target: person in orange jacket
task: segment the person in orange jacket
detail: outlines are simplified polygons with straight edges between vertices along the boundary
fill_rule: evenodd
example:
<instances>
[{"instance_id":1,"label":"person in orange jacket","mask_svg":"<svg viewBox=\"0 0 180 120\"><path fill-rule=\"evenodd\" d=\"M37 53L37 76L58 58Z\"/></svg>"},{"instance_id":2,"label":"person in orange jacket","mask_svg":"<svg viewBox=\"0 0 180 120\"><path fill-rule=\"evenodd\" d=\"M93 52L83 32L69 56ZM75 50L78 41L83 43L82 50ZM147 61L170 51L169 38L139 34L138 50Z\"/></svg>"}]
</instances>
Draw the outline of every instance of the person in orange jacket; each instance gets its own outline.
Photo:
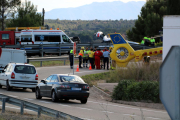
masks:
<instances>
[{"instance_id":1,"label":"person in orange jacket","mask_svg":"<svg viewBox=\"0 0 180 120\"><path fill-rule=\"evenodd\" d=\"M102 55L102 51L101 53L100 49L99 47L95 53L94 52L95 60L96 69L100 69L100 59Z\"/></svg>"}]
</instances>

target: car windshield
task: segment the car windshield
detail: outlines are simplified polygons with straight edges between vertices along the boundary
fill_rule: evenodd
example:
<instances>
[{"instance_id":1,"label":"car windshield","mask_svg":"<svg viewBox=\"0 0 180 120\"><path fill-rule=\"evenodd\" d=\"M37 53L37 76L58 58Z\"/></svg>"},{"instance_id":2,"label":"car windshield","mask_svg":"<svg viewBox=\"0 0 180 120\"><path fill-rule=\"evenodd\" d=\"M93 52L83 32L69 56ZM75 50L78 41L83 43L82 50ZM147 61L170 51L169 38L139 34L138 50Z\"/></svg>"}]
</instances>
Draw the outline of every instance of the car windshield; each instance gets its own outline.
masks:
<instances>
[{"instance_id":1,"label":"car windshield","mask_svg":"<svg viewBox=\"0 0 180 120\"><path fill-rule=\"evenodd\" d=\"M33 66L21 65L16 65L15 69L13 70L17 73L30 74L35 74L36 72L35 68Z\"/></svg>"},{"instance_id":2,"label":"car windshield","mask_svg":"<svg viewBox=\"0 0 180 120\"><path fill-rule=\"evenodd\" d=\"M85 83L80 77L76 76L60 76L60 80L63 82L76 82Z\"/></svg>"}]
</instances>

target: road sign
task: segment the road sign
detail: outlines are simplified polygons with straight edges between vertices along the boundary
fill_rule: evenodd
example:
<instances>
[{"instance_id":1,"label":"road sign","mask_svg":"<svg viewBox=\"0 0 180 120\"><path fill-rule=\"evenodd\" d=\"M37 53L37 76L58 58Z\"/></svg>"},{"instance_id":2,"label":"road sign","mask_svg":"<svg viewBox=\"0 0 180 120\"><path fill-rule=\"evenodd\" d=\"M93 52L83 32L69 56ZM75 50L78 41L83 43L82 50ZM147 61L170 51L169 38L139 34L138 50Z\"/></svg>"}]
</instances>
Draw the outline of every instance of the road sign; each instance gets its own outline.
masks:
<instances>
[{"instance_id":1,"label":"road sign","mask_svg":"<svg viewBox=\"0 0 180 120\"><path fill-rule=\"evenodd\" d=\"M169 115L172 120L180 120L180 46L172 46L166 57L163 62L160 68L160 98Z\"/></svg>"},{"instance_id":2,"label":"road sign","mask_svg":"<svg viewBox=\"0 0 180 120\"><path fill-rule=\"evenodd\" d=\"M73 48L73 52L75 55L76 51L76 43L74 41Z\"/></svg>"}]
</instances>

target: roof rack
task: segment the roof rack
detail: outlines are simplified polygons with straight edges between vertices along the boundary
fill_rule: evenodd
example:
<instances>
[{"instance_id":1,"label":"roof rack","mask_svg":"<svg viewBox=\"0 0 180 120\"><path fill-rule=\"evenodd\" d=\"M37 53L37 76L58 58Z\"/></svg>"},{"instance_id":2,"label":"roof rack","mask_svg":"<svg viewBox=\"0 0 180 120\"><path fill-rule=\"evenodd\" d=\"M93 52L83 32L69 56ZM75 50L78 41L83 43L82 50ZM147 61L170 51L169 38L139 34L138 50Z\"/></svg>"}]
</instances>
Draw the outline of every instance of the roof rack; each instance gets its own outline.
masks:
<instances>
[{"instance_id":1,"label":"roof rack","mask_svg":"<svg viewBox=\"0 0 180 120\"><path fill-rule=\"evenodd\" d=\"M20 30L33 29L46 29L46 27L8 27L4 30L15 30L13 31L17 30L16 31Z\"/></svg>"}]
</instances>

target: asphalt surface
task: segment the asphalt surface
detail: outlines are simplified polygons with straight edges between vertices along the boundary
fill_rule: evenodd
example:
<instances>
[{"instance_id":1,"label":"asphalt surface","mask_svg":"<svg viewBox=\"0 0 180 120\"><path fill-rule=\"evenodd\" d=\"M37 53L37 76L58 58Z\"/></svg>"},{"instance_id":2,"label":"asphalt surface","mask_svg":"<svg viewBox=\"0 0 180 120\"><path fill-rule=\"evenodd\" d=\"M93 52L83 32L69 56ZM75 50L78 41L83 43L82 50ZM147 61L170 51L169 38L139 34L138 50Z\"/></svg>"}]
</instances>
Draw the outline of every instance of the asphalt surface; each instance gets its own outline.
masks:
<instances>
[{"instance_id":1,"label":"asphalt surface","mask_svg":"<svg viewBox=\"0 0 180 120\"><path fill-rule=\"evenodd\" d=\"M21 99L37 104L67 113L84 119L93 120L145 120L170 120L170 119L166 111L146 108L141 108L133 106L120 104L116 103L107 102L106 99L97 92L90 89L90 96L87 103L85 104L81 104L80 101L75 100L65 101L61 101L54 103L50 100L52 99L44 97L40 100L35 99L35 93L31 92L30 88L25 90L18 88L20 89L14 89L11 91L6 91L5 87L4 87L0 89L0 93L3 94L9 95L9 96ZM57 66L53 67L42 67L36 68L39 76L39 80L45 78L51 74L72 74L73 70L68 66ZM107 70L89 70L88 68L79 69L80 72L76 72L75 73L75 74L80 76L90 74L105 72L107 72ZM7 109L8 108L12 110L13 109L19 109L19 107L8 105ZM27 110L26 110L26 112L32 112ZM76 71L76 67L75 66L75 71Z\"/></svg>"}]
</instances>

